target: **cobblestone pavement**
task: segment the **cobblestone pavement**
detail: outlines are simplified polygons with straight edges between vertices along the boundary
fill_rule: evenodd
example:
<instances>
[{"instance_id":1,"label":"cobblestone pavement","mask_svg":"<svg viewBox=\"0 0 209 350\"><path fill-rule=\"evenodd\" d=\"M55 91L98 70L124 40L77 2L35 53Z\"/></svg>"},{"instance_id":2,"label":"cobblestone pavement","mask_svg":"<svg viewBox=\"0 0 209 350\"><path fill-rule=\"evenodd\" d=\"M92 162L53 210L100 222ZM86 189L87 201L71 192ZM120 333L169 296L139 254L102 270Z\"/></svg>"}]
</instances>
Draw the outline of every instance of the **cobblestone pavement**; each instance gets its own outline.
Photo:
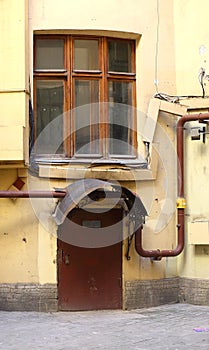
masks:
<instances>
[{"instance_id":1,"label":"cobblestone pavement","mask_svg":"<svg viewBox=\"0 0 209 350\"><path fill-rule=\"evenodd\" d=\"M209 307L205 306L194 306L186 304L173 304L153 308L128 311L101 311L79 312L38 313L34 312L0 312L0 349L5 350L10 349L31 350L35 349L60 350L76 349L93 350L103 349L114 350L118 349L122 350L137 349L142 350L147 349L152 350L186 350L205 349L209 350Z\"/></svg>"}]
</instances>

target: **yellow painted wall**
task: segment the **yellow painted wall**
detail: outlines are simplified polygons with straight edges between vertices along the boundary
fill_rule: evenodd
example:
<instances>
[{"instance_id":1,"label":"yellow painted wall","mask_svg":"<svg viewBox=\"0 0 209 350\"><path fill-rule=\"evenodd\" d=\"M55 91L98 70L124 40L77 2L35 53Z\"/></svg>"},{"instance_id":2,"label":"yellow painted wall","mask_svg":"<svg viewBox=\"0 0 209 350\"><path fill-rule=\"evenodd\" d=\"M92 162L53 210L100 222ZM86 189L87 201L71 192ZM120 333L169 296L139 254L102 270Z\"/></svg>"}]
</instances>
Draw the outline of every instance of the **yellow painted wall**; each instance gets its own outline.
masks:
<instances>
[{"instance_id":1,"label":"yellow painted wall","mask_svg":"<svg viewBox=\"0 0 209 350\"><path fill-rule=\"evenodd\" d=\"M17 199L16 201L9 199L0 199L0 216L1 220L0 231L0 245L1 249L0 260L1 267L0 274L0 283L13 283L18 282L37 283L39 279L38 272L37 252L38 244L38 236L37 229L38 221L33 211L31 210L30 201L23 199ZM8 169L0 170L0 190L8 189L17 178L17 170ZM25 184L23 188L25 190Z\"/></svg>"},{"instance_id":2,"label":"yellow painted wall","mask_svg":"<svg viewBox=\"0 0 209 350\"><path fill-rule=\"evenodd\" d=\"M202 67L206 69L206 74L209 74L209 46L208 42L209 30L207 23L208 23L208 18L209 4L207 0L198 0L200 1L192 0L174 0L175 42L176 71L177 75L176 79L177 85L177 95L197 95L202 96L202 90L198 78L200 68ZM209 94L209 83L206 81L206 94Z\"/></svg>"},{"instance_id":3,"label":"yellow painted wall","mask_svg":"<svg viewBox=\"0 0 209 350\"><path fill-rule=\"evenodd\" d=\"M39 283L43 284L46 283L56 283L57 281L57 238L56 234L57 230L55 223L54 222L54 227L49 230L47 230L41 222L39 222L38 231L38 263L39 279Z\"/></svg>"},{"instance_id":4,"label":"yellow painted wall","mask_svg":"<svg viewBox=\"0 0 209 350\"><path fill-rule=\"evenodd\" d=\"M187 200L186 219L186 240L187 244L184 253L179 260L179 272L181 276L188 277L209 279L209 273L207 267L209 260L209 183L208 179L209 171L208 161L209 157L209 150L208 145L209 139L207 135L205 144L201 141L192 141L188 131L185 144L186 151L185 152L185 195ZM197 227L197 238L195 241L196 244L191 244L189 237L190 233L191 225L200 224L205 222L205 225ZM201 244L203 235L207 238L202 242L205 244ZM197 123L193 124L193 126L197 126Z\"/></svg>"},{"instance_id":5,"label":"yellow painted wall","mask_svg":"<svg viewBox=\"0 0 209 350\"><path fill-rule=\"evenodd\" d=\"M58 5L56 1L50 0L31 0L29 8L29 29L30 61L30 71L32 76L32 35L33 31L71 32L81 30L85 33L94 34L109 35L138 38L137 58L136 62L137 68L138 87L137 91L138 97L138 109L147 112L147 107L148 99L156 92L155 79L159 82L159 91L166 91L171 94L175 94L175 66L174 43L173 16L173 1L159 0L159 9L156 0L132 0L128 1L114 0L100 1L90 0L87 4L86 0L70 1L60 0Z\"/></svg>"},{"instance_id":6,"label":"yellow painted wall","mask_svg":"<svg viewBox=\"0 0 209 350\"><path fill-rule=\"evenodd\" d=\"M0 160L27 160L27 147L24 143L24 128L28 126L28 97L26 93L29 90L28 85L28 66L27 51L28 13L27 0L7 0L0 2L0 30L1 34L0 45L0 116Z\"/></svg>"},{"instance_id":7,"label":"yellow painted wall","mask_svg":"<svg viewBox=\"0 0 209 350\"><path fill-rule=\"evenodd\" d=\"M209 261L208 255L209 243L209 237L208 238L208 244L203 245L199 244L194 245L189 243L190 225L200 222L209 222L209 183L208 179L209 171L208 161L209 157L208 136L206 136L206 143L204 144L200 141L191 141L191 136L188 130L185 134L185 194L187 202L186 217L186 247L184 252L179 259L179 272L180 276L192 278L209 278L209 273L207 268ZM208 20L209 6L209 2L206 0L194 1L196 0L174 0L175 26L175 42L177 95L197 95L202 96L202 90L198 78L199 72L201 67L205 69L207 75L209 71L209 44L208 40L209 34ZM196 103L197 107L196 112L201 111L201 106L206 106L202 111L209 112L209 103L201 99ZM204 79L205 89L205 94L209 95L209 82ZM198 124L192 123L184 125L188 129L192 126L197 128ZM204 232L200 229L198 233L200 243L201 237ZM208 228L206 234L209 235Z\"/></svg>"},{"instance_id":8,"label":"yellow painted wall","mask_svg":"<svg viewBox=\"0 0 209 350\"><path fill-rule=\"evenodd\" d=\"M137 68L137 92L138 110L144 112L140 114L139 127L139 134L142 129L145 115L147 111L149 100L157 90L165 90L171 94L175 94L175 69L173 11L172 2L164 0L159 1L159 7L156 0L132 0L128 2L119 0L102 2L92 0L88 3L84 0L80 0L75 2L63 0L57 2L50 0L29 0L29 14L27 19L27 0L11 0L1 2L0 13L2 38L1 45L4 55L0 57L2 81L0 85L1 90L28 90L28 71L27 56L29 60L29 72L31 83L33 74L33 31L73 33L81 30L88 34L108 35L135 38L137 42L136 62ZM56 283L56 226L43 219L45 214L49 216L53 211L55 206L54 202L45 207L42 200L38 200L32 203L26 199L19 199L15 202L8 199L0 199L3 217L2 232L0 236L4 249L1 259L2 273L0 277L0 282L23 282ZM21 144L23 144L23 136L20 131L18 136L15 128L13 133L11 128L27 127L26 121L27 111L27 99L24 92L0 92L0 119L4 129L8 128L0 145L0 159L21 159ZM149 260L140 258L132 248L131 253L132 258L130 262L124 261L124 279L153 278L165 277L169 272L165 271L166 262L151 263ZM158 178L157 187L153 192L155 185L155 180L133 183L126 183L130 188L135 187L145 204L149 207L150 221L156 221L165 195L164 190L161 183L165 178L161 168L162 178ZM145 244L147 248L153 247L156 243L158 247L170 246L171 242L164 231L159 239L145 229ZM46 189L50 186L65 187L66 181L52 180L49 186L47 180L34 178L32 188L29 180L28 189ZM16 178L16 170L1 170L1 189L7 189ZM153 203L146 199L155 195L159 199ZM11 138L5 135L11 135L15 146L11 147ZM175 233L171 232L171 240L175 240ZM4 70L5 61L10 69ZM154 139L159 143L159 135ZM172 226L172 222L169 227L169 234ZM27 28L29 40L27 44ZM43 226L43 221L48 223Z\"/></svg>"},{"instance_id":9,"label":"yellow painted wall","mask_svg":"<svg viewBox=\"0 0 209 350\"><path fill-rule=\"evenodd\" d=\"M138 128L140 141L140 133L143 128L144 118L147 111L149 99L159 90L175 95L175 53L173 19L173 1L162 0L158 2L154 0L132 0L128 2L119 0L108 0L104 2L91 0L87 4L86 0L80 0L76 2L61 0L58 7L56 1L46 0L31 0L29 8L29 58L30 74L32 78L33 64L33 32L40 33L78 33L82 31L86 34L106 35L133 38L137 40L136 64L137 68L137 109L143 113L139 113ZM150 216L147 220L156 224L159 220L160 210L165 197L165 193L162 183L165 179L162 164L161 169L162 177L157 182L151 181L124 184L130 188L137 186L137 190L145 204L147 204ZM153 278L160 278L170 274L165 269L166 262L151 263L146 259L141 259L132 248L131 252L132 260L128 262L124 260L124 279ZM158 236L151 230L145 228L145 240L146 248L163 248L175 243L175 230L173 230L173 218L169 224L169 235L165 228ZM46 188L46 180L42 180L37 184ZM47 271L43 271L42 279L47 276ZM155 141L160 142L160 136L156 136ZM153 205L152 201L155 194L157 198ZM175 273L175 267L171 269L171 275ZM60 187L65 182L57 182ZM160 217L162 225L165 218ZM126 250L126 241L124 247L124 254ZM151 196L151 200L146 199ZM49 250L47 254L51 254Z\"/></svg>"},{"instance_id":10,"label":"yellow painted wall","mask_svg":"<svg viewBox=\"0 0 209 350\"><path fill-rule=\"evenodd\" d=\"M57 279L56 268L56 246L57 242L56 237L57 228L52 219L48 227L48 219L53 211L52 204L44 203L44 199L30 199L20 198L15 200L3 197L0 201L0 216L1 220L0 231L0 262L1 266L0 275L0 283L56 283ZM21 173L15 169L0 169L0 190L10 189L9 188ZM21 190L28 190L28 184L31 183L25 176L20 178L26 183ZM35 188L37 179L35 178L33 183ZM37 188L41 189L41 185ZM47 221L47 225L43 224ZM33 186L29 185L30 189Z\"/></svg>"},{"instance_id":11,"label":"yellow painted wall","mask_svg":"<svg viewBox=\"0 0 209 350\"><path fill-rule=\"evenodd\" d=\"M203 66L207 69L208 50L200 56L199 47L207 47L208 30L207 17L209 6L207 0L170 1L164 0L132 0L128 1L110 0L104 2L91 0L87 2L83 0L73 1L59 0L59 7L54 0L29 0L29 15L27 19L27 1L21 0L0 1L0 24L3 35L0 44L5 55L0 56L0 69L1 75L0 90L13 89L28 89L29 74L32 83L33 67L33 32L50 32L75 33L81 30L88 34L109 35L137 38L137 109L142 112L138 121L139 134L143 128L144 118L148 108L149 99L158 91L181 95L202 94L198 78L199 69ZM0 235L0 240L3 248L0 257L1 267L0 282L56 283L56 226L48 218L54 210L56 200L47 204L42 199L32 203L25 199L19 199L15 202L8 199L0 199L2 221ZM175 148L176 117L161 112L158 127L153 141L160 146L157 176L156 180L130 182L124 181L123 185L137 191L148 210L149 215L143 232L145 249L161 249L174 248L176 243L176 220L175 213L176 185L175 152L167 154L168 138ZM132 245L130 261L124 260L123 271L126 280L163 278L174 276L178 273L182 276L190 277L209 278L207 271L204 267L208 265L208 246L186 245L185 252L178 258L164 259L160 262L152 262L148 259L138 257ZM198 219L209 220L208 183L208 139L204 145L187 137L186 148L186 193L188 205L187 211L186 236L188 232L188 223ZM25 93L11 93L0 92L0 126L0 160L20 160L22 155L23 133L19 130L26 126L27 100ZM34 178L28 184L30 189L49 189L49 187L66 187L66 180L51 180ZM17 177L17 170L0 170L0 189L7 189ZM27 36L24 31L28 29L29 40L27 45ZM11 70L3 68L6 61ZM11 142L11 138L5 135L13 136L14 148ZM41 225L42 220L47 222L46 226ZM159 231L153 231L157 224ZM126 242L124 242L124 254L126 251ZM41 222L37 219L40 214ZM208 87L206 81L206 92ZM167 191L169 185L169 196ZM9 21L4 20L9 17Z\"/></svg>"}]
</instances>

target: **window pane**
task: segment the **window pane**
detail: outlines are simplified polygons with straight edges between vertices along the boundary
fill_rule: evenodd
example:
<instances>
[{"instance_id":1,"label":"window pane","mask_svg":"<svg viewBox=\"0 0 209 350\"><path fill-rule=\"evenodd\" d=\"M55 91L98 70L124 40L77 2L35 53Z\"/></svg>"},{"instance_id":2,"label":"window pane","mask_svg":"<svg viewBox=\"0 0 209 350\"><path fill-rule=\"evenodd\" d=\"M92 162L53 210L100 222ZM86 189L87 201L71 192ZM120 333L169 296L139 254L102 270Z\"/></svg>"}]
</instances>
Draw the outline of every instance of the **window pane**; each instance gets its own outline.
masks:
<instances>
[{"instance_id":1,"label":"window pane","mask_svg":"<svg viewBox=\"0 0 209 350\"><path fill-rule=\"evenodd\" d=\"M74 42L74 69L77 70L97 70L99 69L98 58L98 41L96 40L84 40L76 39Z\"/></svg>"},{"instance_id":2,"label":"window pane","mask_svg":"<svg viewBox=\"0 0 209 350\"><path fill-rule=\"evenodd\" d=\"M132 56L131 54L132 50L132 46L130 42L116 41L112 41L112 40L108 42L108 70L110 71L121 72L125 72L129 73L132 72Z\"/></svg>"},{"instance_id":3,"label":"window pane","mask_svg":"<svg viewBox=\"0 0 209 350\"><path fill-rule=\"evenodd\" d=\"M64 40L60 39L39 39L37 40L36 41L36 69L63 69L64 67Z\"/></svg>"},{"instance_id":4,"label":"window pane","mask_svg":"<svg viewBox=\"0 0 209 350\"><path fill-rule=\"evenodd\" d=\"M130 82L122 82L110 81L108 85L109 101L109 111L108 109L109 117L109 154L128 155L133 155L134 153L131 146L132 144L132 135L133 119L132 98L132 94L133 84Z\"/></svg>"},{"instance_id":5,"label":"window pane","mask_svg":"<svg viewBox=\"0 0 209 350\"><path fill-rule=\"evenodd\" d=\"M76 129L75 138L75 148L77 154L97 154L100 152L99 147L99 102L99 82L96 80L75 80L75 105L76 109L74 110L75 124L75 131Z\"/></svg>"},{"instance_id":6,"label":"window pane","mask_svg":"<svg viewBox=\"0 0 209 350\"><path fill-rule=\"evenodd\" d=\"M63 153L63 116L64 86L63 82L59 81L50 81L38 80L36 84L36 134L38 138L37 143L37 151L40 153L52 154L57 153Z\"/></svg>"}]
</instances>

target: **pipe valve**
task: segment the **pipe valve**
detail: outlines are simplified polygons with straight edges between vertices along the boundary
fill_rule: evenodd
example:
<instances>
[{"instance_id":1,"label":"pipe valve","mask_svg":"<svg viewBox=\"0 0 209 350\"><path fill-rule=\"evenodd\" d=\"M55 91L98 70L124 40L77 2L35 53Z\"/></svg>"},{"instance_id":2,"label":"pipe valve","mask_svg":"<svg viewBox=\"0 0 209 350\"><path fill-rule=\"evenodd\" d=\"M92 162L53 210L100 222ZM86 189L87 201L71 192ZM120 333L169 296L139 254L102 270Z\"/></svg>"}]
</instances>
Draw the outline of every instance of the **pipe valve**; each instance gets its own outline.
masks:
<instances>
[{"instance_id":1,"label":"pipe valve","mask_svg":"<svg viewBox=\"0 0 209 350\"><path fill-rule=\"evenodd\" d=\"M177 209L185 209L186 207L186 199L182 197L178 197L176 200L176 205Z\"/></svg>"}]
</instances>

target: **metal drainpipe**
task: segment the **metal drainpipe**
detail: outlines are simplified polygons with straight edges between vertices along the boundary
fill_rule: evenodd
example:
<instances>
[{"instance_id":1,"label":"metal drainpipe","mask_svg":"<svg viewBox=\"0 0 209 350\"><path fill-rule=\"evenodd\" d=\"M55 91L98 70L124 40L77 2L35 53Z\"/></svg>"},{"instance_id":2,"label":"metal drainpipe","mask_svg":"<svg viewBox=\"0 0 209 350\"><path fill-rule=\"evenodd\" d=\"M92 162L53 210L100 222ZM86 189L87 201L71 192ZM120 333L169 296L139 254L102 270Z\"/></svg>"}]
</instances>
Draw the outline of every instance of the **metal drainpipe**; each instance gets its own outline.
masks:
<instances>
[{"instance_id":1,"label":"metal drainpipe","mask_svg":"<svg viewBox=\"0 0 209 350\"><path fill-rule=\"evenodd\" d=\"M176 256L180 254L184 248L184 209L186 206L186 202L184 196L184 123L191 121L200 121L209 120L209 113L202 113L198 114L188 114L183 116L178 120L177 127L177 154L179 165L178 163L177 179L178 187L177 210L177 231L178 229L177 245L175 249L171 250L147 250L143 249L142 244L142 227L138 228L135 235L135 247L138 254L144 257L148 257L154 260L160 260L164 257L169 257Z\"/></svg>"},{"instance_id":2,"label":"metal drainpipe","mask_svg":"<svg viewBox=\"0 0 209 350\"><path fill-rule=\"evenodd\" d=\"M25 191L12 191L6 190L8 191L0 191L0 198L53 198L61 198L65 197L66 193L66 191Z\"/></svg>"}]
</instances>

